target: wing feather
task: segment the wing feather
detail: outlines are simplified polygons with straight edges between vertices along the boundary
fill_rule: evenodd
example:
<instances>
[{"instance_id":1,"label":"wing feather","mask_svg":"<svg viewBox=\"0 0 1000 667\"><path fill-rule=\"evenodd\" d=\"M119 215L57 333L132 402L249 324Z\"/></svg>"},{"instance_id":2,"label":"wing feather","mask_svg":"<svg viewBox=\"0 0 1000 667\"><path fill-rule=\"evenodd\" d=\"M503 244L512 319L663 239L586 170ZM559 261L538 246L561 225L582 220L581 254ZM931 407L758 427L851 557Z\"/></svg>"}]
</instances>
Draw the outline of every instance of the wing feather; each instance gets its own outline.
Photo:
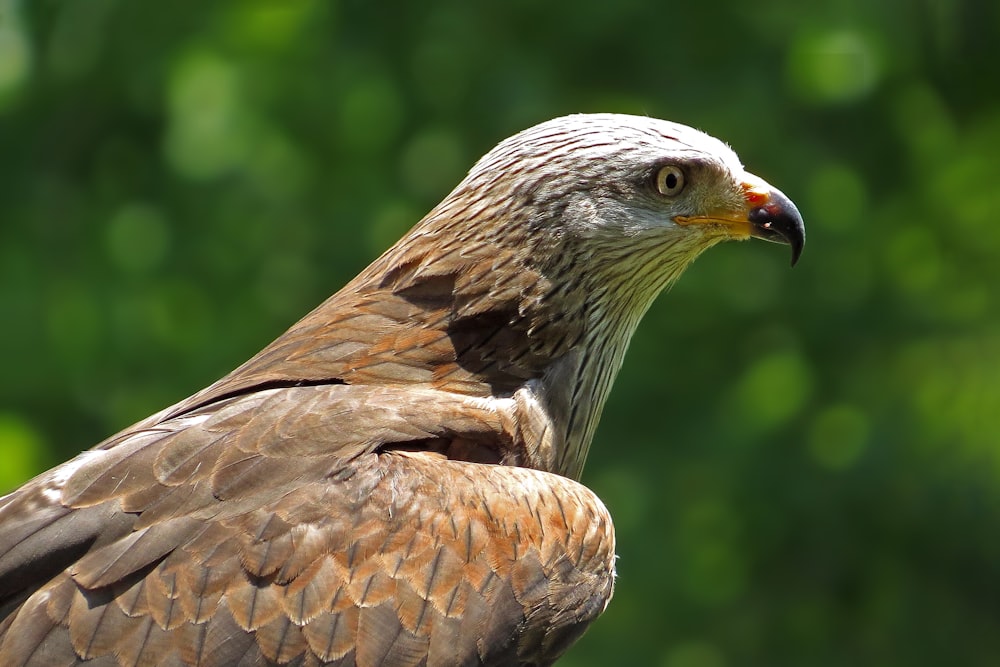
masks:
<instances>
[{"instance_id":1,"label":"wing feather","mask_svg":"<svg viewBox=\"0 0 1000 667\"><path fill-rule=\"evenodd\" d=\"M237 664L504 665L521 659L548 665L565 647L566 628L585 627L605 606L613 584L613 534L607 513L593 494L571 480L535 470L455 460L421 449L421 443L459 440L509 448L513 436L502 427L512 420L484 401L439 392L335 385L282 388L236 398L122 436L26 486L0 507L0 542L14 534L20 542L0 555L0 581L9 618L0 621L0 664L165 664L196 664L208 667ZM41 508L27 528L7 519L28 507Z\"/></svg>"}]
</instances>

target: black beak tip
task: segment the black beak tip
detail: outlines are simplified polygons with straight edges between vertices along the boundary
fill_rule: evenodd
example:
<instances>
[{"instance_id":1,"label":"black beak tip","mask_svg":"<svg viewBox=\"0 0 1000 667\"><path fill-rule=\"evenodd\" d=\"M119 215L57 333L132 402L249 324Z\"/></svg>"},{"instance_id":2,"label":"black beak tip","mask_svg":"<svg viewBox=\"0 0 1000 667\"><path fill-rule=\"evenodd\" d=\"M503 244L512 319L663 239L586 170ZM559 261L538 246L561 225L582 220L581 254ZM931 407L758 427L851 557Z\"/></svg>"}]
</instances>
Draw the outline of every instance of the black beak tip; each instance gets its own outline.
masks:
<instances>
[{"instance_id":1,"label":"black beak tip","mask_svg":"<svg viewBox=\"0 0 1000 667\"><path fill-rule=\"evenodd\" d=\"M805 236L799 238L798 243L794 243L790 244L792 247L792 266L794 267L799 260L799 256L802 255L802 248L805 244Z\"/></svg>"},{"instance_id":2,"label":"black beak tip","mask_svg":"<svg viewBox=\"0 0 1000 667\"><path fill-rule=\"evenodd\" d=\"M794 203L782 193L776 190L772 190L767 204L754 209L750 212L749 219L752 226L752 235L757 238L789 245L792 252L791 264L793 268L800 256L805 242L805 230L802 218Z\"/></svg>"},{"instance_id":3,"label":"black beak tip","mask_svg":"<svg viewBox=\"0 0 1000 667\"><path fill-rule=\"evenodd\" d=\"M800 258L804 245L804 234L789 240L789 244L791 248L792 255L791 260L791 267L794 267Z\"/></svg>"}]
</instances>

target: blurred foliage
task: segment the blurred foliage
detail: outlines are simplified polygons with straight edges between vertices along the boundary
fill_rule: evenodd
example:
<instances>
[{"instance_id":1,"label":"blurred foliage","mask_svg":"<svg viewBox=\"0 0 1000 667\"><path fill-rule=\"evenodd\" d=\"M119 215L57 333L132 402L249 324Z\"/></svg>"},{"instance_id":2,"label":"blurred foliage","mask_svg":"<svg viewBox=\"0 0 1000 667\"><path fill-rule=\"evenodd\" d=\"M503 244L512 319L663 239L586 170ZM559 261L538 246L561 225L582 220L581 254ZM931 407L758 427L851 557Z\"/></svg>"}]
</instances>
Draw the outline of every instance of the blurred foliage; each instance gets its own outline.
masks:
<instances>
[{"instance_id":1,"label":"blurred foliage","mask_svg":"<svg viewBox=\"0 0 1000 667\"><path fill-rule=\"evenodd\" d=\"M654 306L637 335L596 439L585 477L616 515L620 557L617 597L563 664L723 667L754 665L996 665L1000 651L1000 168L999 4L981 0L674 3L620 2L394 3L275 1L128 3L121 0L0 0L0 351L0 487L7 488L209 383L248 357L357 272L443 196L479 155L512 132L561 113L604 110L648 114L694 124L732 143L749 167L797 200L810 232L803 260L790 273L785 250L758 242L714 249Z\"/></svg>"}]
</instances>

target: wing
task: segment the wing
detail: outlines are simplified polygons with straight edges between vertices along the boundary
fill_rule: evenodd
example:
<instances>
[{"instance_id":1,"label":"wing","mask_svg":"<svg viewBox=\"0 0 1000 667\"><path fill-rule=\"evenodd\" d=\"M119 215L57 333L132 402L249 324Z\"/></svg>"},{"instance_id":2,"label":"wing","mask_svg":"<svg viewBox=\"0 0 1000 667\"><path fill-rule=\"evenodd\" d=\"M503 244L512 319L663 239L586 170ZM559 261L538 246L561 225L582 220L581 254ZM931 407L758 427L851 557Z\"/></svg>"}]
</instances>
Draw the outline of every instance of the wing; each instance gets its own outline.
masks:
<instances>
[{"instance_id":1,"label":"wing","mask_svg":"<svg viewBox=\"0 0 1000 667\"><path fill-rule=\"evenodd\" d=\"M551 664L605 607L613 586L614 539L609 516L596 496L572 480L541 471L472 461L501 459L511 445L503 416L486 401L426 390L328 385L273 389L242 396L120 436L44 475L0 501L0 664L7 665L434 665Z\"/></svg>"}]
</instances>

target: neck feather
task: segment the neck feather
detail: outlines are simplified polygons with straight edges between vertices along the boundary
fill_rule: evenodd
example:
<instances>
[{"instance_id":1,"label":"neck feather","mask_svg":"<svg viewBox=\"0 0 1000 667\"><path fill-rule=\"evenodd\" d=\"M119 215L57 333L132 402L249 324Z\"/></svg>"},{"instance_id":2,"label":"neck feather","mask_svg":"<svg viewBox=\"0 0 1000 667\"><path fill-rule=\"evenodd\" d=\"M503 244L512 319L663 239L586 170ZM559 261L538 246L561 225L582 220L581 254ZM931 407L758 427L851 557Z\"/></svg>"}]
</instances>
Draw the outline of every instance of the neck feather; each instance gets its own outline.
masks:
<instances>
[{"instance_id":1,"label":"neck feather","mask_svg":"<svg viewBox=\"0 0 1000 667\"><path fill-rule=\"evenodd\" d=\"M240 368L177 408L177 412L265 384L333 381L351 384L414 384L465 395L507 397L529 386L554 427L556 457L546 467L570 477L579 477L602 409L638 321L654 299L702 249L680 236L623 240L572 242L564 236L517 232L529 226L515 220L502 231L495 225L477 225L464 217L494 216L501 212L476 209L452 210L446 202L352 281Z\"/></svg>"}]
</instances>

